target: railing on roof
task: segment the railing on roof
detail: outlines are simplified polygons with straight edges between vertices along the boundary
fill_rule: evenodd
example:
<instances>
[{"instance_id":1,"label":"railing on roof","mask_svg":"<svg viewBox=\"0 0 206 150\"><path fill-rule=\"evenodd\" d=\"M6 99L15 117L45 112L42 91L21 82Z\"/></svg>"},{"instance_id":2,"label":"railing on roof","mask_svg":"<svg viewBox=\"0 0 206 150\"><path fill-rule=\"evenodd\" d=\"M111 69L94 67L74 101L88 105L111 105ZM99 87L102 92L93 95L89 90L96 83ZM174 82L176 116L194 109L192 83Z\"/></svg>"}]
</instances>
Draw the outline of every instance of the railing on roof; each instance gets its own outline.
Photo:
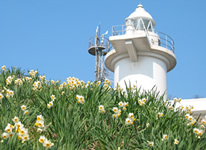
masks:
<instances>
[{"instance_id":1,"label":"railing on roof","mask_svg":"<svg viewBox=\"0 0 206 150\"><path fill-rule=\"evenodd\" d=\"M109 39L108 39L105 37L100 37L96 38L96 36L92 37L89 39L89 48L97 46L102 47L104 47L105 48L107 52L111 50L112 48L111 44L110 43Z\"/></svg>"},{"instance_id":2,"label":"railing on roof","mask_svg":"<svg viewBox=\"0 0 206 150\"><path fill-rule=\"evenodd\" d=\"M157 34L158 35L150 34L149 34L150 32L146 30L145 29L147 36L153 36L159 38L159 39L158 43L153 42L155 41L150 41L151 44L160 45L158 46L164 47L172 51L173 53L174 51L174 40L168 35L162 32L157 31L153 32ZM116 25L118 26L113 26L112 29L112 36L116 36L123 35L126 33L126 26L124 25Z\"/></svg>"},{"instance_id":3,"label":"railing on roof","mask_svg":"<svg viewBox=\"0 0 206 150\"><path fill-rule=\"evenodd\" d=\"M164 47L172 51L173 53L175 48L174 47L174 40L168 35L164 33L159 31L155 31L155 32L157 35L152 34L154 35L149 34L149 32L147 32L148 34L148 36L152 36L156 37L160 39L158 45L162 47Z\"/></svg>"},{"instance_id":4,"label":"railing on roof","mask_svg":"<svg viewBox=\"0 0 206 150\"><path fill-rule=\"evenodd\" d=\"M125 25L118 25L116 26L112 26L112 36L124 35L126 33L126 29Z\"/></svg>"}]
</instances>

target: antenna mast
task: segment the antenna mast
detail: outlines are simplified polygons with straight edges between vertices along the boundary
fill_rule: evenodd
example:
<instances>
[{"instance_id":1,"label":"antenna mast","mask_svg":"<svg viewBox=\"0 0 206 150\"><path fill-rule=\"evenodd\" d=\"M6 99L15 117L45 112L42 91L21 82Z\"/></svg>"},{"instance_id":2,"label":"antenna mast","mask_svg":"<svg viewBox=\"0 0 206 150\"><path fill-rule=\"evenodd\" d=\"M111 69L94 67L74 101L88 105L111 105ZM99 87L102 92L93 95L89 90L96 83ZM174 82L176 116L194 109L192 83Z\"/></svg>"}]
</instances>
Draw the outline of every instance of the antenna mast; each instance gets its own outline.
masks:
<instances>
[{"instance_id":1,"label":"antenna mast","mask_svg":"<svg viewBox=\"0 0 206 150\"><path fill-rule=\"evenodd\" d=\"M100 32L100 25L98 25L96 31L96 36L89 39L89 47L88 52L96 57L95 60L95 81L104 81L105 79L106 73L104 65L104 57L110 50L110 43L108 39L104 37L107 33L108 35L108 31L101 35Z\"/></svg>"}]
</instances>

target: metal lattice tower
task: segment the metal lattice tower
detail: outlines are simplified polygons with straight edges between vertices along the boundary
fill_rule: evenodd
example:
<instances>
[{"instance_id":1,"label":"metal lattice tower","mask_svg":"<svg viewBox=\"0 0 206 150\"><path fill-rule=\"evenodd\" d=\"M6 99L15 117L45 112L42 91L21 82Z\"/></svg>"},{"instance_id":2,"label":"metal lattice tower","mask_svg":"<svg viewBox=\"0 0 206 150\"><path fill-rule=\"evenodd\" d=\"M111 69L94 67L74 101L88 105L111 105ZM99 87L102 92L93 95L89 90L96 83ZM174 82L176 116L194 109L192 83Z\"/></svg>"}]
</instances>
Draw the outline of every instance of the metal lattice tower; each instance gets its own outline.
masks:
<instances>
[{"instance_id":1,"label":"metal lattice tower","mask_svg":"<svg viewBox=\"0 0 206 150\"><path fill-rule=\"evenodd\" d=\"M104 66L104 57L110 50L110 43L108 39L104 37L107 33L107 32L101 35L100 32L100 26L98 26L96 30L96 36L89 39L89 47L88 52L96 57L95 64L95 81L104 81L107 75L107 71L105 67Z\"/></svg>"}]
</instances>

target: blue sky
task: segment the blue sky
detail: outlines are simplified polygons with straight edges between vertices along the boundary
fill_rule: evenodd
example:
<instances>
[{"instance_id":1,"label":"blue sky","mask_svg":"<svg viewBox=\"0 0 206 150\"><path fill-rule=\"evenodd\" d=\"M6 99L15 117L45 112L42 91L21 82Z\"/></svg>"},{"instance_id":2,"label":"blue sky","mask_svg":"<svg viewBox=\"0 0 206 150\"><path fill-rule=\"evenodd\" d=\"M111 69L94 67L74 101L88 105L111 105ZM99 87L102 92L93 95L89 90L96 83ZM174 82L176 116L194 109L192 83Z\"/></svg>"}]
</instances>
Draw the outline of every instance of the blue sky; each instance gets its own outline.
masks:
<instances>
[{"instance_id":1,"label":"blue sky","mask_svg":"<svg viewBox=\"0 0 206 150\"><path fill-rule=\"evenodd\" d=\"M94 80L95 57L88 54L88 41L90 37L94 36L97 25L101 23L101 32L109 31L109 35L111 35L112 26L124 24L124 20L134 11L140 2L136 0L122 1L124 0L106 0L102 1L92 0L83 1L55 0L0 0L0 50L1 54L0 65L5 65L8 67L14 66L19 67L26 71L37 68L40 74L45 74L47 79L61 80L65 81L67 77L74 76L85 81ZM205 60L206 52L205 43L206 29L205 10L206 1L200 0L196 1L176 0L169 1L161 0L142 0L141 3L144 7L152 16L156 23L156 30L163 32L171 36L175 42L175 52L177 59L177 65L172 71L168 73L168 95L172 97L192 98L196 95L202 97L206 97L206 73Z\"/></svg>"}]
</instances>

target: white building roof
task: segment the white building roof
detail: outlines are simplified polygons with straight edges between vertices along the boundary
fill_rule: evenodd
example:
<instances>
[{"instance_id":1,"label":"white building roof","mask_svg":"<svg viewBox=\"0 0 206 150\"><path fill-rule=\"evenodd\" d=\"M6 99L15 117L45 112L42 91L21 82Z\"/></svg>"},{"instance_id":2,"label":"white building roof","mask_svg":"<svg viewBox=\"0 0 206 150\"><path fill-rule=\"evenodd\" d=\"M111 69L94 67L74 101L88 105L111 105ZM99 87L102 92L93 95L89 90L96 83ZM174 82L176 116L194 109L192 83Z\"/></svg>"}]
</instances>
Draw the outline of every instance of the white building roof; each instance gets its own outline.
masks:
<instances>
[{"instance_id":1,"label":"white building roof","mask_svg":"<svg viewBox=\"0 0 206 150\"><path fill-rule=\"evenodd\" d=\"M184 108L187 106L194 106L194 109L192 111L194 115L199 116L197 115L201 114L201 116L205 116L206 114L206 98L198 98L196 99L186 99L181 101L181 103L178 103L177 102L176 107L182 106L180 105L184 106Z\"/></svg>"},{"instance_id":2,"label":"white building roof","mask_svg":"<svg viewBox=\"0 0 206 150\"><path fill-rule=\"evenodd\" d=\"M147 19L152 21L155 26L156 24L151 15L146 11L145 10L143 7L143 5L139 4L136 9L131 15L130 13L130 16L126 18L126 20L129 19L133 19L140 18Z\"/></svg>"}]
</instances>

